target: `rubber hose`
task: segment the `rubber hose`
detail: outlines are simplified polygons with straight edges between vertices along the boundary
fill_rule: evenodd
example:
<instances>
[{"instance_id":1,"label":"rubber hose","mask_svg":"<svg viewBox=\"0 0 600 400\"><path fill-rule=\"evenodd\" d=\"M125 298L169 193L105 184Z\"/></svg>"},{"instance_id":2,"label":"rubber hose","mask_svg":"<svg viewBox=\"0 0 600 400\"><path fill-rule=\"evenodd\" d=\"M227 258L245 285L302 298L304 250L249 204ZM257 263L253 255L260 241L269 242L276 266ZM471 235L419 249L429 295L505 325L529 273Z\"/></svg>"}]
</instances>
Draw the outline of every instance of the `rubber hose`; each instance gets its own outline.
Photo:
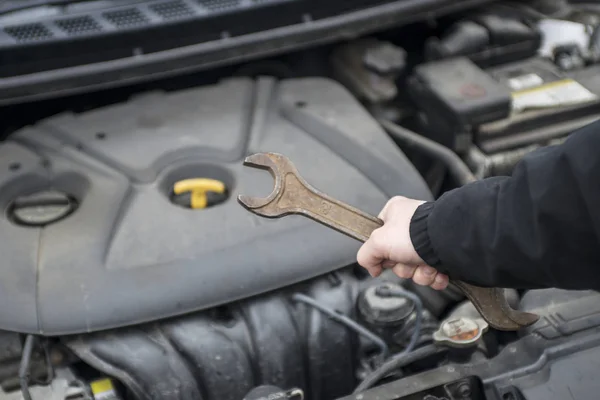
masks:
<instances>
[{"instance_id":1,"label":"rubber hose","mask_svg":"<svg viewBox=\"0 0 600 400\"><path fill-rule=\"evenodd\" d=\"M30 364L35 338L33 335L28 335L26 338L23 351L20 365L19 370L19 380L22 393L24 400L32 400L32 398L29 389L29 376Z\"/></svg>"},{"instance_id":2,"label":"rubber hose","mask_svg":"<svg viewBox=\"0 0 600 400\"><path fill-rule=\"evenodd\" d=\"M382 358L386 359L389 353L389 349L384 340L355 321L348 317L328 307L322 305L314 299L301 293L296 293L291 296L293 300L304 303L314 308L327 315L335 321L344 325L354 331L358 334L372 341L380 349Z\"/></svg>"},{"instance_id":3,"label":"rubber hose","mask_svg":"<svg viewBox=\"0 0 600 400\"><path fill-rule=\"evenodd\" d=\"M427 345L429 346L422 347L409 353L403 353L388 360L364 379L353 392L353 394L358 394L368 389L376 384L380 380L394 370L407 366L414 362L433 355L439 354L446 351L446 349L433 345Z\"/></svg>"},{"instance_id":4,"label":"rubber hose","mask_svg":"<svg viewBox=\"0 0 600 400\"><path fill-rule=\"evenodd\" d=\"M379 119L380 123L387 132L394 138L408 146L413 147L435 159L443 163L460 186L476 181L476 179L473 173L457 154L450 149L434 141L420 135L390 121L385 119Z\"/></svg>"}]
</instances>

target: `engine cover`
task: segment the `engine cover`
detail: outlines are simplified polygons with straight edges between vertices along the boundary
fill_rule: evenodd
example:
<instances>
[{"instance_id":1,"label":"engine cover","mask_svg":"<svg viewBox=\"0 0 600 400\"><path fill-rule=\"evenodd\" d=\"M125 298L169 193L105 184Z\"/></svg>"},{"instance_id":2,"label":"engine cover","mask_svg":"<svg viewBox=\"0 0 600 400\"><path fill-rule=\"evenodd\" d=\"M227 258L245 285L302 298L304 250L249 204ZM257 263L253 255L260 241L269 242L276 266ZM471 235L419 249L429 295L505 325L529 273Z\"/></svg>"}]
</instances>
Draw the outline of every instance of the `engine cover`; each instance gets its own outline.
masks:
<instances>
[{"instance_id":1,"label":"engine cover","mask_svg":"<svg viewBox=\"0 0 600 400\"><path fill-rule=\"evenodd\" d=\"M241 166L245 155L261 151L274 151L287 155L307 180L316 187L370 213L377 213L390 196L398 194L429 200L429 190L412 165L359 103L339 83L319 78L284 80L235 78L210 86L169 93L149 93L120 104L78 114L63 114L21 130L0 146L0 204L7 211L16 197L50 189L75 197L79 204L75 212L60 221L43 226L21 226L6 214L0 220L0 253L4 255L0 277L0 329L49 335L80 333L151 321L217 306L318 276L354 262L359 243L298 215L272 221L255 216L241 207L236 200L236 194L267 195L274 185L270 174ZM219 178L228 185L232 196L222 204L199 211L172 204L168 195L176 180L197 177Z\"/></svg>"}]
</instances>

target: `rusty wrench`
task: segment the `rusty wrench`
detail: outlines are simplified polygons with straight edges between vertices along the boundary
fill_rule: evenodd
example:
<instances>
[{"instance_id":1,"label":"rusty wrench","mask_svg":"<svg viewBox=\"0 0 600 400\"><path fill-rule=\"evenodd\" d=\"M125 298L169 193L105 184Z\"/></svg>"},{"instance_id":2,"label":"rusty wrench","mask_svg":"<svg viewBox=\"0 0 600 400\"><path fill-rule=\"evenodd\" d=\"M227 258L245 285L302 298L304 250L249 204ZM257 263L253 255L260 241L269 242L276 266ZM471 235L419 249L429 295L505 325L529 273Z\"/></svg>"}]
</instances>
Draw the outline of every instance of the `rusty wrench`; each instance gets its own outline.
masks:
<instances>
[{"instance_id":1,"label":"rusty wrench","mask_svg":"<svg viewBox=\"0 0 600 400\"><path fill-rule=\"evenodd\" d=\"M256 214L266 217L277 218L292 214L298 214L303 215L360 241L365 242L374 230L382 226L382 221L355 208L330 197L320 192L307 183L300 175L295 167L288 158L280 154L274 153L257 153L246 158L244 164L250 166L269 170L275 181L275 186L273 191L268 197L262 198L241 195L237 198L243 206ZM539 319L537 315L512 309L505 298L503 289L497 288L485 288L474 286L458 280L451 280L452 284L459 288L474 305L485 320L493 327L499 330L511 331L531 325Z\"/></svg>"}]
</instances>

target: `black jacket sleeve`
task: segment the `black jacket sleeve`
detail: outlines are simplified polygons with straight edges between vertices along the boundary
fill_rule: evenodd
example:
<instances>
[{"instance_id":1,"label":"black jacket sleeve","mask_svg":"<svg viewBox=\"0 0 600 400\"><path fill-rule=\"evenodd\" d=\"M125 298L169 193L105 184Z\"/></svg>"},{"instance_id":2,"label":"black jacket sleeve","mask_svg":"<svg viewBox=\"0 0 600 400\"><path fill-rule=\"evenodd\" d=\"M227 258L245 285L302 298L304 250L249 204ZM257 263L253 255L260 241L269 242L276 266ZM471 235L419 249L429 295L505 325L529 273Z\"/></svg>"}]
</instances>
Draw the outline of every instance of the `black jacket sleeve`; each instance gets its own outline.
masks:
<instances>
[{"instance_id":1,"label":"black jacket sleeve","mask_svg":"<svg viewBox=\"0 0 600 400\"><path fill-rule=\"evenodd\" d=\"M411 237L416 250L425 262L450 276L476 285L530 289L534 288L553 287L568 289L600 289L600 121L581 129L573 134L561 145L541 149L530 154L517 165L511 177L497 177L485 179L445 193L438 200L421 205L413 216L410 228Z\"/></svg>"}]
</instances>

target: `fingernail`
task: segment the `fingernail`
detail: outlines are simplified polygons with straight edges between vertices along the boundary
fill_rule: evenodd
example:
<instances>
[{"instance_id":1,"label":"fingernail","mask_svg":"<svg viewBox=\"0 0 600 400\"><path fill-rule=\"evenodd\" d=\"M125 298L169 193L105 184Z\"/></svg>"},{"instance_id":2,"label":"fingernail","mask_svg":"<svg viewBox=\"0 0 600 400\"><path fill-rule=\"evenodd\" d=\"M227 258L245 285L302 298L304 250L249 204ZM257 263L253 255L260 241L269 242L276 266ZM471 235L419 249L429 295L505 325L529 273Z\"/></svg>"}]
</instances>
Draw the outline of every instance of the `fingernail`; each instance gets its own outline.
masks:
<instances>
[{"instance_id":1,"label":"fingernail","mask_svg":"<svg viewBox=\"0 0 600 400\"><path fill-rule=\"evenodd\" d=\"M422 271L424 275L430 276L434 274L436 272L434 268L426 266L427 267L422 267Z\"/></svg>"}]
</instances>

